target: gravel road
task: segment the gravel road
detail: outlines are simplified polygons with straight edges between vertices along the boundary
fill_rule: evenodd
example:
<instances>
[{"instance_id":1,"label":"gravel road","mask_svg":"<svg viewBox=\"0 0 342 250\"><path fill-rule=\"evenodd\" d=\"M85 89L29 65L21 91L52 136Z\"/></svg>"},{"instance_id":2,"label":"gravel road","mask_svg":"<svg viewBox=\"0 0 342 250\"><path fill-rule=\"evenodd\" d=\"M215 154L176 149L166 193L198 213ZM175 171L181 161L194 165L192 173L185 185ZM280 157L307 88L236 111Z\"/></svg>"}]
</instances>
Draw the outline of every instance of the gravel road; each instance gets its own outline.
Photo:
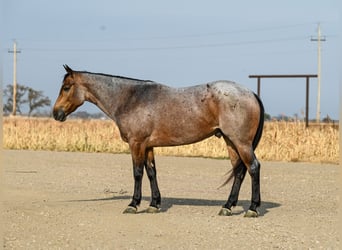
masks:
<instances>
[{"instance_id":1,"label":"gravel road","mask_svg":"<svg viewBox=\"0 0 342 250\"><path fill-rule=\"evenodd\" d=\"M2 159L4 184L3 193L4 249L275 249L340 249L340 234L337 230L337 216L339 196L337 181L340 166L327 164L268 162L261 162L261 192L262 204L259 210L260 216L256 218L243 218L244 212L249 206L251 185L249 175L242 186L238 205L233 210L233 217L222 217L217 215L221 207L225 202L231 185L218 189L230 167L229 161L212 159L156 156L159 184L162 196L162 211L157 214L143 213L149 204L150 194L148 178L144 177L143 188L143 201L137 215L121 214L129 203L133 189L133 179L130 155L117 154L16 151L4 150Z\"/></svg>"}]
</instances>

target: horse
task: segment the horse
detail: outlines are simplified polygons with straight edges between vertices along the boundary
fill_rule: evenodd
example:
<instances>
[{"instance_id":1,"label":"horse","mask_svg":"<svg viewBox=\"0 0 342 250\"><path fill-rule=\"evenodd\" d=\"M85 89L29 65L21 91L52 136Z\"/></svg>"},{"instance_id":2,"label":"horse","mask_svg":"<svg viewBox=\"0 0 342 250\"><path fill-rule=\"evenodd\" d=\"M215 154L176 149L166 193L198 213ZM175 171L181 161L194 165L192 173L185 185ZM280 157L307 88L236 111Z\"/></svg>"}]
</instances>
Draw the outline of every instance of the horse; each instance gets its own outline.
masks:
<instances>
[{"instance_id":1,"label":"horse","mask_svg":"<svg viewBox=\"0 0 342 250\"><path fill-rule=\"evenodd\" d=\"M232 187L227 202L223 205L218 214L222 216L232 216L232 207L236 206L241 185L247 170L251 178L252 193L250 207L245 213L244 217L258 217L257 207L261 204L260 191L260 164L256 157L254 152L262 135L264 120L264 108L261 100L254 92L239 84L225 80L209 82L205 84L181 88L174 88L152 81L84 71L74 71L67 65L63 65L66 71L60 91L53 108L53 115L55 120L63 122L74 111L86 101L94 104L116 123L123 141L129 144L133 165L134 187L132 199L128 206L122 213L136 214L142 198L142 179L145 168L150 183L151 193L151 201L146 213L158 213L161 209L161 195L158 187L156 166L153 147L175 146L195 143L215 135L224 139L232 166L229 176L222 186L227 184L233 178Z\"/></svg>"}]
</instances>

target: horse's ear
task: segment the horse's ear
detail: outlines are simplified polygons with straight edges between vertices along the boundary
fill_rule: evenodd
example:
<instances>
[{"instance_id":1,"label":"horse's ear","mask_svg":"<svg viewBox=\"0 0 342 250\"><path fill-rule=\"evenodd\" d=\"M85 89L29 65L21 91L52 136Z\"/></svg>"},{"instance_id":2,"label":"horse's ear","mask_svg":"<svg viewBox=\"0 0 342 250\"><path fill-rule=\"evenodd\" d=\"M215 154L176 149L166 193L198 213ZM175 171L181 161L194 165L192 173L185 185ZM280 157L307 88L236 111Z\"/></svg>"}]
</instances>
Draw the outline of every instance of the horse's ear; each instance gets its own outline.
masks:
<instances>
[{"instance_id":1,"label":"horse's ear","mask_svg":"<svg viewBox=\"0 0 342 250\"><path fill-rule=\"evenodd\" d=\"M64 66L63 64L63 66L67 73L70 73L68 74L72 75L73 71L69 66L65 64Z\"/></svg>"}]
</instances>

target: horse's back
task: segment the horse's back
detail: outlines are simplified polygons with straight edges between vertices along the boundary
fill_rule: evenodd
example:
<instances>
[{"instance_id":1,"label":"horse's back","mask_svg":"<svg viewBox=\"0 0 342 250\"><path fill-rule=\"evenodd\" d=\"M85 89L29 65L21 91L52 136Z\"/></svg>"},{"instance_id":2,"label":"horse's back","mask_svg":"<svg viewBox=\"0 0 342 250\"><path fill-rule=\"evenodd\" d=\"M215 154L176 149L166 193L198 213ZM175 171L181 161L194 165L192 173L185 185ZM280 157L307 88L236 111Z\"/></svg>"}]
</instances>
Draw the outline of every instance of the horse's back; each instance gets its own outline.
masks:
<instances>
[{"instance_id":1,"label":"horse's back","mask_svg":"<svg viewBox=\"0 0 342 250\"><path fill-rule=\"evenodd\" d=\"M221 96L234 97L243 97L243 96L247 97L251 97L254 95L252 91L246 87L242 85L235 82L223 80L219 81L212 82L208 84L218 96L223 95Z\"/></svg>"},{"instance_id":2,"label":"horse's back","mask_svg":"<svg viewBox=\"0 0 342 250\"><path fill-rule=\"evenodd\" d=\"M189 113L188 116L194 116L209 115L216 118L215 120L225 117L232 120L244 118L246 113L253 117L255 112L256 117L260 117L258 111L260 107L254 93L246 87L240 84L231 81L221 80L184 88L161 88L160 96L159 100L167 104L170 112L179 108L183 113Z\"/></svg>"}]
</instances>

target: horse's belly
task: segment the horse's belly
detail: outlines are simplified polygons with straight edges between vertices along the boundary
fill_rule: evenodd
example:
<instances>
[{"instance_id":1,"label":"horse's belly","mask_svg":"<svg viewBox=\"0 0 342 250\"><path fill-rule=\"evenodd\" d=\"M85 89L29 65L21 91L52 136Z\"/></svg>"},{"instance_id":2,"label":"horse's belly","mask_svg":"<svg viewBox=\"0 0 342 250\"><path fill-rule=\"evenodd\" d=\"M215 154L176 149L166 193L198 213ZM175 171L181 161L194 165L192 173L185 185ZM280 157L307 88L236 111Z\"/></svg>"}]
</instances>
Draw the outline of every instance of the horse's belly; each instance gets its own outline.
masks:
<instances>
[{"instance_id":1,"label":"horse's belly","mask_svg":"<svg viewBox=\"0 0 342 250\"><path fill-rule=\"evenodd\" d=\"M181 126L177 128L173 129L161 129L151 134L150 139L148 144L152 147L165 146L174 146L190 144L198 142L207 138L213 135L215 130L215 127L198 127L189 125L191 126L185 128Z\"/></svg>"}]
</instances>

